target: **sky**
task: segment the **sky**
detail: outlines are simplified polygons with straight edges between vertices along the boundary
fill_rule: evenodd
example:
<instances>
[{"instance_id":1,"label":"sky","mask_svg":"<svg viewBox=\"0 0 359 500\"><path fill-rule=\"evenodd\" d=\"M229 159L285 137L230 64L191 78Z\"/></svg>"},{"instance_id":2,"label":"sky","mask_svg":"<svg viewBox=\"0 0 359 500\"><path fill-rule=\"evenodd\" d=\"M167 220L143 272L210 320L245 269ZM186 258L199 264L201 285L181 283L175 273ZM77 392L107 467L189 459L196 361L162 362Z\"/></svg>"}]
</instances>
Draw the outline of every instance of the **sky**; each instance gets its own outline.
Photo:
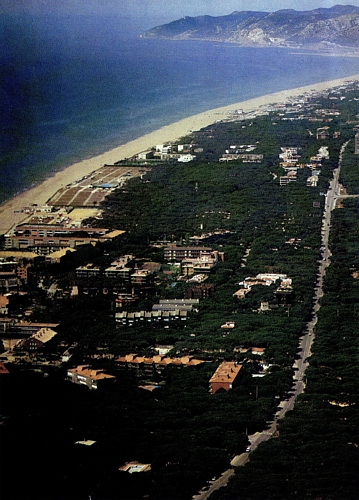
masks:
<instances>
[{"instance_id":1,"label":"sky","mask_svg":"<svg viewBox=\"0 0 359 500\"><path fill-rule=\"evenodd\" d=\"M0 0L0 13L18 13L22 11L32 15L54 13L72 15L70 14L116 15L126 17L137 17L143 20L148 19L149 28L154 19L162 23L187 16L210 15L214 16L227 15L234 11L251 10L265 11L270 12L282 9L309 10L317 8L327 8L338 4L359 6L359 0L302 0L298 3L298 0L235 0Z\"/></svg>"}]
</instances>

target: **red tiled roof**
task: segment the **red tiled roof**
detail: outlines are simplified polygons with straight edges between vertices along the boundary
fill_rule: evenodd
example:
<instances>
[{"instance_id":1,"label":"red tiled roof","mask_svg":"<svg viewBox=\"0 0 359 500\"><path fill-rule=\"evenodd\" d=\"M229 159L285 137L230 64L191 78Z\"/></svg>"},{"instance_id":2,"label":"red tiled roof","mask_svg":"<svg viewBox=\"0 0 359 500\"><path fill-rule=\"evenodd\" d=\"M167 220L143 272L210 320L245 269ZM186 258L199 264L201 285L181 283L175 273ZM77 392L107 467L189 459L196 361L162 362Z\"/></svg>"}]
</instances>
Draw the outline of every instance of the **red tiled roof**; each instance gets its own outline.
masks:
<instances>
[{"instance_id":1,"label":"red tiled roof","mask_svg":"<svg viewBox=\"0 0 359 500\"><path fill-rule=\"evenodd\" d=\"M9 372L3 363L0 362L0 375L10 374L9 373Z\"/></svg>"},{"instance_id":2,"label":"red tiled roof","mask_svg":"<svg viewBox=\"0 0 359 500\"><path fill-rule=\"evenodd\" d=\"M234 362L222 362L217 369L210 379L210 383L217 382L233 382L237 376L242 367L243 366Z\"/></svg>"}]
</instances>

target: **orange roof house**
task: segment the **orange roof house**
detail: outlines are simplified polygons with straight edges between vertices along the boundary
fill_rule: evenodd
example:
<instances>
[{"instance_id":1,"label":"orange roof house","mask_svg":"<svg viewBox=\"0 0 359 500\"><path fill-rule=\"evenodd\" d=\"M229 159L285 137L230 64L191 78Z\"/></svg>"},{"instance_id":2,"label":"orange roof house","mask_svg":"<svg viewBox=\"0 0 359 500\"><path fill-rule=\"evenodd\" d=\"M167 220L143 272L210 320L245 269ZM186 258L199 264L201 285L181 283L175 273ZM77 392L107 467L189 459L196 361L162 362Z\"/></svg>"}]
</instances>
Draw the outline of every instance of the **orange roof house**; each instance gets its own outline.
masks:
<instances>
[{"instance_id":1,"label":"orange roof house","mask_svg":"<svg viewBox=\"0 0 359 500\"><path fill-rule=\"evenodd\" d=\"M100 369L92 369L87 365L80 365L67 371L67 377L71 382L82 385L85 385L91 389L96 389L105 382L112 382L115 380L115 376L104 373L104 371Z\"/></svg>"},{"instance_id":2,"label":"orange roof house","mask_svg":"<svg viewBox=\"0 0 359 500\"><path fill-rule=\"evenodd\" d=\"M228 321L221 325L222 330L223 329L233 329L235 327L235 323L231 321Z\"/></svg>"},{"instance_id":3,"label":"orange roof house","mask_svg":"<svg viewBox=\"0 0 359 500\"><path fill-rule=\"evenodd\" d=\"M232 389L233 385L237 378L242 366L236 362L222 362L212 376L209 382L210 386L210 390L211 394L215 394L221 388L227 391Z\"/></svg>"},{"instance_id":4,"label":"orange roof house","mask_svg":"<svg viewBox=\"0 0 359 500\"><path fill-rule=\"evenodd\" d=\"M266 349L267 348L257 347L252 347L251 349L251 353L254 354L259 355L263 355Z\"/></svg>"},{"instance_id":5,"label":"orange roof house","mask_svg":"<svg viewBox=\"0 0 359 500\"><path fill-rule=\"evenodd\" d=\"M172 358L160 355L156 355L149 358L138 356L135 354L129 354L127 355L118 357L116 360L119 366L132 370L139 376L146 375L151 377L162 372L164 368L169 367L167 366L180 368L185 367L196 367L204 363L205 361L193 358L190 356L183 356L180 358Z\"/></svg>"}]
</instances>

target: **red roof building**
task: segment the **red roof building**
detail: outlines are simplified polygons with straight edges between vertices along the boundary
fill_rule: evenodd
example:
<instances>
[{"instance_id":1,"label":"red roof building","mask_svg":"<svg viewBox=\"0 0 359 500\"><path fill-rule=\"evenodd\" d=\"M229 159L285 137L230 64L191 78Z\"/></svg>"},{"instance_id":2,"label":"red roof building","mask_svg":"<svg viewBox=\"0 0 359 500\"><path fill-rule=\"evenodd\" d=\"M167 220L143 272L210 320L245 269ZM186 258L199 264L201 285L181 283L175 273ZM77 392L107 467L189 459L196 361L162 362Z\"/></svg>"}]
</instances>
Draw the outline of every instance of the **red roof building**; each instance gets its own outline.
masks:
<instances>
[{"instance_id":1,"label":"red roof building","mask_svg":"<svg viewBox=\"0 0 359 500\"><path fill-rule=\"evenodd\" d=\"M223 389L227 391L233 388L233 386L242 367L243 366L235 362L222 362L212 376L209 382L210 384L210 390L211 394L215 394L219 389Z\"/></svg>"}]
</instances>

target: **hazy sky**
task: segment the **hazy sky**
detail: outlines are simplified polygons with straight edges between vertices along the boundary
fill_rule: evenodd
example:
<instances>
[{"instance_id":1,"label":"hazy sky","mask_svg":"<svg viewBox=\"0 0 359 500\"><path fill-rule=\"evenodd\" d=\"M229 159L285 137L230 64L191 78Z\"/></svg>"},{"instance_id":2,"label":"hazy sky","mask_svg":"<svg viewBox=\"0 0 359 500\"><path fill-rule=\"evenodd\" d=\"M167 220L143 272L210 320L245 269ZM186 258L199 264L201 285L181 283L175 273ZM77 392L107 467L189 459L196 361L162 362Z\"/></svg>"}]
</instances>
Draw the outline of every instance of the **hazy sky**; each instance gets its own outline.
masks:
<instances>
[{"instance_id":1,"label":"hazy sky","mask_svg":"<svg viewBox=\"0 0 359 500\"><path fill-rule=\"evenodd\" d=\"M298 3L298 0L222 0L0 0L0 12L25 10L29 13L45 13L49 11L56 12L77 13L82 12L87 14L92 13L97 14L110 12L119 15L134 15L142 17L153 17L166 19L176 19L187 15L194 16L206 14L211 15L225 15L234 11L249 10L275 11L281 9L292 8L298 10L309 10L321 7L330 7L338 4L359 6L359 0L302 0Z\"/></svg>"},{"instance_id":2,"label":"hazy sky","mask_svg":"<svg viewBox=\"0 0 359 500\"><path fill-rule=\"evenodd\" d=\"M326 0L296 0L195 0L191 1L185 0L129 0L122 2L127 5L130 10L141 12L142 8L149 12L153 11L158 15L164 14L176 18L187 15L191 16L207 14L210 15L225 15L235 11L250 10L273 11L290 8L298 10L310 10L319 7L330 7L339 4L344 4L359 5L359 0L348 1Z\"/></svg>"},{"instance_id":3,"label":"hazy sky","mask_svg":"<svg viewBox=\"0 0 359 500\"><path fill-rule=\"evenodd\" d=\"M211 15L216 16L226 15L235 11L252 10L271 12L282 9L311 10L317 8L327 8L338 4L359 6L359 0L300 0L241 0L0 0L0 13L25 13L28 21L34 16L63 15L71 16L81 14L92 17L99 23L102 17L108 16L109 30L118 18L123 27L136 35L155 26L162 24L187 16ZM104 24L103 29L107 29Z\"/></svg>"}]
</instances>

